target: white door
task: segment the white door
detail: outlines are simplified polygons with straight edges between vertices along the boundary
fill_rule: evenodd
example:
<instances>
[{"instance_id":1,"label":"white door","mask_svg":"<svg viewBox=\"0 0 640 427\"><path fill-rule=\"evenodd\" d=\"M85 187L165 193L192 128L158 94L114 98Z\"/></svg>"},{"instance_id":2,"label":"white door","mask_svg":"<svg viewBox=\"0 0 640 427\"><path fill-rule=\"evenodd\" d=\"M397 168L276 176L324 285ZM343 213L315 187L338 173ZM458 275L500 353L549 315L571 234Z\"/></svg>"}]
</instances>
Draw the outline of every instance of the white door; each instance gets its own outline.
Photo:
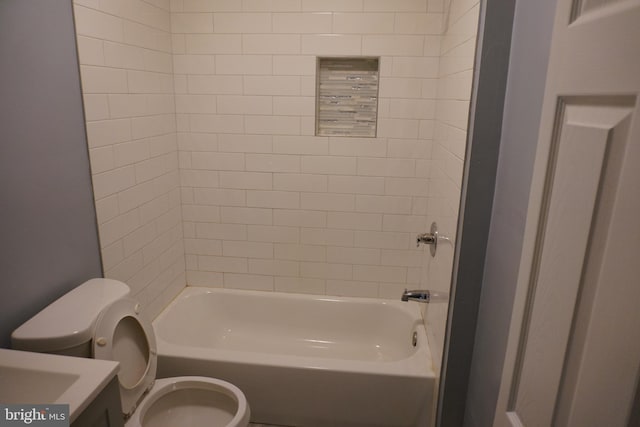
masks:
<instances>
[{"instance_id":1,"label":"white door","mask_svg":"<svg viewBox=\"0 0 640 427\"><path fill-rule=\"evenodd\" d=\"M507 351L494 426L627 427L637 396L640 369L640 0L558 0L541 124L521 262Z\"/></svg>"}]
</instances>

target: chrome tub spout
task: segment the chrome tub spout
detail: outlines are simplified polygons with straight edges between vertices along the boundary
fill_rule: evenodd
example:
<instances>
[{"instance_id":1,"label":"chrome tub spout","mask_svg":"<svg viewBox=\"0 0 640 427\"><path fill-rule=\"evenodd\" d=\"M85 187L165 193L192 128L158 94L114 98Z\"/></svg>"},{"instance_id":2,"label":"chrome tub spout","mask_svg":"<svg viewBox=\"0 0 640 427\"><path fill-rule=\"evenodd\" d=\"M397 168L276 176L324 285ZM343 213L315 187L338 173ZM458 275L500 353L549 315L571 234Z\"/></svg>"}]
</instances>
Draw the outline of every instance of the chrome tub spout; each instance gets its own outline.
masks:
<instances>
[{"instance_id":1,"label":"chrome tub spout","mask_svg":"<svg viewBox=\"0 0 640 427\"><path fill-rule=\"evenodd\" d=\"M435 292L428 290L409 290L405 289L401 297L401 301L405 302L410 301L414 301L424 303L444 302L448 302L449 296L447 292Z\"/></svg>"},{"instance_id":2,"label":"chrome tub spout","mask_svg":"<svg viewBox=\"0 0 640 427\"><path fill-rule=\"evenodd\" d=\"M431 294L429 290L407 290L405 289L402 295L401 299L403 302L412 301L416 301L425 303L429 303L431 298Z\"/></svg>"}]
</instances>

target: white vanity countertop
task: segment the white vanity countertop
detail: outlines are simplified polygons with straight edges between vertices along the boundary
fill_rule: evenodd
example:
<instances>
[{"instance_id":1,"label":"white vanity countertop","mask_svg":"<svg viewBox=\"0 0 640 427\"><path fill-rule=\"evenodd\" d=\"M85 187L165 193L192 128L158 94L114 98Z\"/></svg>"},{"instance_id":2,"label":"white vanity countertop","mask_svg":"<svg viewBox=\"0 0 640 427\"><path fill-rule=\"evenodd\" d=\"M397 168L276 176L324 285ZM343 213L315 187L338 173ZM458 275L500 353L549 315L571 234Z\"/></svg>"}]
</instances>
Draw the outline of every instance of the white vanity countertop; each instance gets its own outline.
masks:
<instances>
[{"instance_id":1,"label":"white vanity countertop","mask_svg":"<svg viewBox=\"0 0 640 427\"><path fill-rule=\"evenodd\" d=\"M69 412L70 422L73 422L117 374L118 366L117 362L30 352L4 349L0 349L0 403L7 404L69 404Z\"/></svg>"}]
</instances>

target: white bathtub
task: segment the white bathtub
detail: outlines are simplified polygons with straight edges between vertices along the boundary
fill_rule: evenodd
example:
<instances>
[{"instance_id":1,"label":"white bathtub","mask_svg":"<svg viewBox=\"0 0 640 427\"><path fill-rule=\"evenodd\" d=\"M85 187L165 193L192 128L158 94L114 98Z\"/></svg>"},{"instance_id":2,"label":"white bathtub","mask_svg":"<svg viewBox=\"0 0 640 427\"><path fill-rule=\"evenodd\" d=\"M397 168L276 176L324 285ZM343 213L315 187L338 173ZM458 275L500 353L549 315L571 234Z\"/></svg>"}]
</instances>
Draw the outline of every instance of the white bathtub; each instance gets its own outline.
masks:
<instances>
[{"instance_id":1,"label":"white bathtub","mask_svg":"<svg viewBox=\"0 0 640 427\"><path fill-rule=\"evenodd\" d=\"M435 377L425 331L417 304L397 301L359 298L344 298L278 293L188 287L153 321L158 347L158 376L200 375L220 378L237 385L246 395L251 408L253 422L292 426L369 427L380 426L397 427L426 425L432 405ZM417 338L416 346L412 344L414 332Z\"/></svg>"}]
</instances>

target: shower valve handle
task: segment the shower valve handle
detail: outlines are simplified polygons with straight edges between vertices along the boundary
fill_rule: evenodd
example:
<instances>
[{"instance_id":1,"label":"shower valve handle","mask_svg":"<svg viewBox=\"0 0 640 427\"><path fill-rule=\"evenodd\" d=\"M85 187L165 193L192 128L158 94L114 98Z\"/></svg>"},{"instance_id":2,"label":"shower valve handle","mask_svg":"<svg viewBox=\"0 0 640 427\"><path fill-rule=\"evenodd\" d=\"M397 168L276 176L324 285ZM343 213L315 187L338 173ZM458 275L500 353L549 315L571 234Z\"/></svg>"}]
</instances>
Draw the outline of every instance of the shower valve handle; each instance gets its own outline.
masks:
<instances>
[{"instance_id":1,"label":"shower valve handle","mask_svg":"<svg viewBox=\"0 0 640 427\"><path fill-rule=\"evenodd\" d=\"M435 257L438 241L438 232L437 225L434 221L431 225L430 232L426 233L418 234L416 237L416 247L419 247L421 243L430 245L430 252L433 258Z\"/></svg>"},{"instance_id":2,"label":"shower valve handle","mask_svg":"<svg viewBox=\"0 0 640 427\"><path fill-rule=\"evenodd\" d=\"M421 243L426 244L437 245L437 234L435 235L431 233L421 233L423 234L418 234L416 238L416 247L419 247Z\"/></svg>"}]
</instances>

